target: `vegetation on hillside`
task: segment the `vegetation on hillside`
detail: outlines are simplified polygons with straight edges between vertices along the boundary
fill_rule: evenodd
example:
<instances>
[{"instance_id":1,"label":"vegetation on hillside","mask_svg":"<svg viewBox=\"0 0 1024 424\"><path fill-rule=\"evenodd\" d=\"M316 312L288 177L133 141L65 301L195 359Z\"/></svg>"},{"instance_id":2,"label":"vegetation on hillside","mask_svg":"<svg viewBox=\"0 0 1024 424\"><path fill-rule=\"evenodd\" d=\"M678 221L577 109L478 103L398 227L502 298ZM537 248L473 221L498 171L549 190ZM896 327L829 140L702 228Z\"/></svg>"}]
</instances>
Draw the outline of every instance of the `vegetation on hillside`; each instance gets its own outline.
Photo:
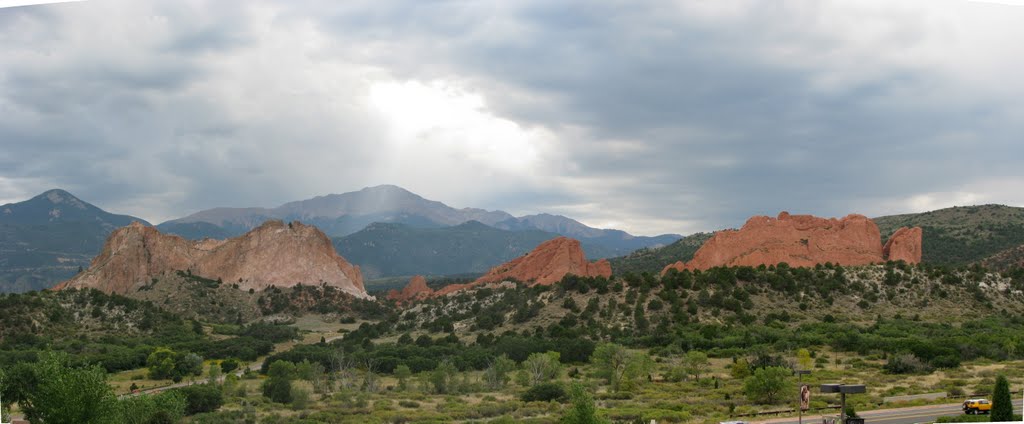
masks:
<instances>
[{"instance_id":1,"label":"vegetation on hillside","mask_svg":"<svg viewBox=\"0 0 1024 424\"><path fill-rule=\"evenodd\" d=\"M714 268L706 271L626 274L612 279L567 276L553 286L529 286L514 282L482 286L400 308L386 301L352 300L325 286L274 287L251 293L186 272L173 275L210 296L232 289L264 315L292 317L313 312L335 322L329 333L301 335L294 326L184 319L162 310L160 305L92 291L44 292L0 297L0 306L24 305L18 312L31 318L0 327L0 376L24 378L49 365L51 350L71 353L60 367L92 375L86 381L97 382L105 371L134 370L127 374L182 381L207 378L215 382L176 390L175 398L144 397L112 403L109 422L133 422L115 415L130 406L144 412L166 409L173 422L213 423L256 422L304 423L427 422L657 422L718 421L758 411L791 407L792 368L815 370L805 382L869 381L870 393L853 400L858 410L876 406L883 396L938 391L964 395L994 388L994 366L1011 376L1024 375L1024 270L994 274L979 266L951 267L890 262L873 266L847 267L825 264L812 268L776 266ZM815 397L811 407L826 413L837 399L825 394ZM258 378L238 363L257 360L267 378ZM155 328L145 329L139 324L147 314L157 314ZM65 313L74 320L48 319ZM98 306L103 318L91 317Z\"/></svg>"},{"instance_id":2,"label":"vegetation on hillside","mask_svg":"<svg viewBox=\"0 0 1024 424\"><path fill-rule=\"evenodd\" d=\"M689 261L704 242L711 237L714 233L697 233L685 237L673 243L663 247L639 249L625 256L609 259L614 273L618 275L624 275L629 273L640 274L645 272L656 275L666 266L677 261Z\"/></svg>"},{"instance_id":3,"label":"vegetation on hillside","mask_svg":"<svg viewBox=\"0 0 1024 424\"><path fill-rule=\"evenodd\" d=\"M109 372L151 367L153 353L162 350L171 361L171 368L183 366L183 359L191 354L200 359L236 359L251 361L270 352L275 343L293 339L297 336L293 328L258 323L234 327L229 338L208 336L200 322L183 319L148 302L117 295L108 295L96 290L63 290L0 295L0 327L0 367L27 362L35 362L46 352L55 351L67 353L73 365L98 365ZM186 373L180 369L157 374L157 378L184 377Z\"/></svg>"},{"instance_id":4,"label":"vegetation on hillside","mask_svg":"<svg viewBox=\"0 0 1024 424\"><path fill-rule=\"evenodd\" d=\"M543 423L548 413L529 409L537 401L568 402L566 379L582 381L599 404L598 415L615 421L650 420L681 422L696 416L726 416L737 408L779 404L781 387L791 386L791 367L830 369L834 362L821 351L847 356L850 369L903 377L935 373L953 373L969 360L1007 361L1024 359L1024 342L1017 336L1024 328L1024 279L989 273L978 267L957 269L890 262L884 265L846 268L826 264L816 268L764 267L717 268L703 272L673 272L660 280L649 275L613 280L568 276L552 287L501 286L480 288L429 300L375 322L367 322L335 342L301 345L267 357L262 370L267 373L278 363L322 369L337 388L322 388L327 393L378 393L381 380L392 381L416 393L440 396L514 392L521 403L497 402L495 415L467 416L446 407L416 417L440 421L508 415ZM706 396L723 396L703 410L658 402L658 394L679 391L675 383ZM354 410L342 406L343 413L321 410L306 417L314 421L344 422ZM393 409L374 410L375 417L410 416ZM554 415L572 416L576 407L558 405ZM726 373L711 366L712 361L727 362Z\"/></svg>"},{"instance_id":5,"label":"vegetation on hillside","mask_svg":"<svg viewBox=\"0 0 1024 424\"><path fill-rule=\"evenodd\" d=\"M183 318L213 323L228 323L239 324L278 314L297 316L309 313L336 314L371 317L380 315L382 306L374 302L359 299L335 287L322 284L317 285L297 284L291 287L281 287L271 286L261 290L243 290L238 282L228 282L202 277L187 270L163 274L153 278L150 283L126 296L148 301Z\"/></svg>"},{"instance_id":6,"label":"vegetation on hillside","mask_svg":"<svg viewBox=\"0 0 1024 424\"><path fill-rule=\"evenodd\" d=\"M921 226L923 230L922 260L927 263L959 265L973 263L1011 248L1024 245L1024 208L1011 207L1000 205L982 205L950 208L921 213L887 216L874 219L885 240L899 227Z\"/></svg>"},{"instance_id":7,"label":"vegetation on hillside","mask_svg":"<svg viewBox=\"0 0 1024 424\"><path fill-rule=\"evenodd\" d=\"M335 248L339 254L359 266L367 279L421 274L432 275L446 275L475 272L483 273L495 266L523 255L543 242L560 236L556 234L537 230L509 231L491 227L475 221L471 221L457 226L438 228L419 228L407 225L391 223L375 223L356 233L333 239ZM589 258L601 258L620 254L603 246L590 243L584 243L583 248Z\"/></svg>"}]
</instances>

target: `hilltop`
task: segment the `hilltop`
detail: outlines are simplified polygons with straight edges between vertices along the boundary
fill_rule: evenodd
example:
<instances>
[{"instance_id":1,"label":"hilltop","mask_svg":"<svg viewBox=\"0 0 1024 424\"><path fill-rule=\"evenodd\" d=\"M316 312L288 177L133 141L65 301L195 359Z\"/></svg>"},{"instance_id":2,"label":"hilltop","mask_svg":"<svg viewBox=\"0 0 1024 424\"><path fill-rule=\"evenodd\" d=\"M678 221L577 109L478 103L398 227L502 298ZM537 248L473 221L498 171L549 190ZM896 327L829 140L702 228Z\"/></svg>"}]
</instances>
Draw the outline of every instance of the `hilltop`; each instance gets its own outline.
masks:
<instances>
[{"instance_id":1,"label":"hilltop","mask_svg":"<svg viewBox=\"0 0 1024 424\"><path fill-rule=\"evenodd\" d=\"M0 292L18 292L45 288L70 277L81 267L87 267L90 260L101 248L105 240L112 231L135 222L149 225L146 221L132 216L109 213L61 189L52 189L25 201L0 205Z\"/></svg>"},{"instance_id":2,"label":"hilltop","mask_svg":"<svg viewBox=\"0 0 1024 424\"><path fill-rule=\"evenodd\" d=\"M998 253L1024 244L1024 208L996 205L980 205L948 208L922 213L885 216L872 219L878 225L884 240L899 227L921 227L923 231L923 244L922 261L929 263L938 263L959 265L973 263Z\"/></svg>"}]
</instances>

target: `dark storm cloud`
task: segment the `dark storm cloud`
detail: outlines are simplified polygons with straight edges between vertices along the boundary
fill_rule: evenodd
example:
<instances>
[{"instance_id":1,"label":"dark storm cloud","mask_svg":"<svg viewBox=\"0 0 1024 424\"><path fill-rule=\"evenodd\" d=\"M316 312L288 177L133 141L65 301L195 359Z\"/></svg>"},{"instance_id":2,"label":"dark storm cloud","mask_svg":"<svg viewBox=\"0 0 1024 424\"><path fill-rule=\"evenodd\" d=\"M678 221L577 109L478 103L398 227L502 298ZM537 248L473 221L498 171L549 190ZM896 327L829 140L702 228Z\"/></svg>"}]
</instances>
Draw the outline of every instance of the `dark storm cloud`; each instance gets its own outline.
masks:
<instances>
[{"instance_id":1,"label":"dark storm cloud","mask_svg":"<svg viewBox=\"0 0 1024 424\"><path fill-rule=\"evenodd\" d=\"M754 2L734 16L718 20L689 15L662 2L647 3L541 2L513 12L514 31L503 37L487 37L485 26L495 25L494 19L459 20L460 27L415 26L428 40L415 42L416 48L378 58L411 78L467 74L479 79L493 108L517 121L555 128L568 125L584 127L588 137L564 143L574 167L560 175L594 181L596 201L612 205L633 204L638 214L658 203L672 205L681 219L698 217L712 227L737 224L752 213L774 213L783 209L837 215L849 212L892 213L868 202L952 189L959 184L993 175L1012 175L1024 153L1024 144L1014 142L1021 127L1020 119L1001 119L997 113L1014 98L970 98L971 84L942 72L945 63L888 63L868 56L845 71L843 61L857 61L843 53L850 42L827 28L798 28L805 23L818 23L844 11L803 3ZM941 49L943 34L932 31L923 18L897 14L868 16L865 25L885 26L885 34L867 47L908 53L931 44ZM368 22L359 32L374 42L390 41L391 35L375 30L380 22L424 22L441 8L394 9L388 18L363 19L361 13L328 22ZM644 147L623 155L602 146L601 140L625 140ZM823 89L819 82L832 74L851 79ZM766 53L774 50L814 53L785 59ZM517 103L518 96L503 95L510 89L533 94L528 102ZM434 48L428 36L445 39L456 45ZM430 61L445 63L446 70L417 66ZM949 61L957 61L959 52L951 47ZM966 24L980 31L977 21Z\"/></svg>"},{"instance_id":2,"label":"dark storm cloud","mask_svg":"<svg viewBox=\"0 0 1024 424\"><path fill-rule=\"evenodd\" d=\"M57 185L148 218L167 218L214 206L273 206L284 201L392 182L455 205L567 214L593 225L616 224L638 233L687 232L740 225L747 216L788 211L826 215L901 213L963 201L1021 203L1021 196L988 188L994 179L1020 188L1024 110L1017 100L1024 90L1015 73L1024 51L1011 43L1022 11L956 3L716 2L296 2L280 3L198 2L60 5L0 12L0 40L20 46L0 59L0 191L22 180L30 188L0 194L6 198ZM383 141L395 130L364 102L374 82L447 81L485 98L485 114L548 135L532 142L540 153L536 161L495 170L450 146L427 158L428 147Z\"/></svg>"}]
</instances>

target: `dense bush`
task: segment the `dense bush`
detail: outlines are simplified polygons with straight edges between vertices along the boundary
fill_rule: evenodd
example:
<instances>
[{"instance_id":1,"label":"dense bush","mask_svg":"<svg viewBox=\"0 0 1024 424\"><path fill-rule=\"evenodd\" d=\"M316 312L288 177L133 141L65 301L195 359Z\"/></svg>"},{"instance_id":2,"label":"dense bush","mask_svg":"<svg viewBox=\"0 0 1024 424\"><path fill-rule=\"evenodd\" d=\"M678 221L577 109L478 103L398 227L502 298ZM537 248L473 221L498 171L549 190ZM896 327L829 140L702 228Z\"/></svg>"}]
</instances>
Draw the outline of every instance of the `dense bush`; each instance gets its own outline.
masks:
<instances>
[{"instance_id":1,"label":"dense bush","mask_svg":"<svg viewBox=\"0 0 1024 424\"><path fill-rule=\"evenodd\" d=\"M175 389L183 395L186 401L186 406L185 410L186 414L191 415L199 413L210 412L217 410L223 405L223 398L221 389L218 385L212 384L198 384Z\"/></svg>"},{"instance_id":2,"label":"dense bush","mask_svg":"<svg viewBox=\"0 0 1024 424\"><path fill-rule=\"evenodd\" d=\"M539 401L547 402L550 401L563 401L567 400L567 395L564 387L558 383L541 383L531 387L521 395L521 399L526 402Z\"/></svg>"},{"instance_id":3,"label":"dense bush","mask_svg":"<svg viewBox=\"0 0 1024 424\"><path fill-rule=\"evenodd\" d=\"M898 354L891 356L883 368L887 373L894 374L911 374L928 373L932 371L931 367L912 354Z\"/></svg>"}]
</instances>

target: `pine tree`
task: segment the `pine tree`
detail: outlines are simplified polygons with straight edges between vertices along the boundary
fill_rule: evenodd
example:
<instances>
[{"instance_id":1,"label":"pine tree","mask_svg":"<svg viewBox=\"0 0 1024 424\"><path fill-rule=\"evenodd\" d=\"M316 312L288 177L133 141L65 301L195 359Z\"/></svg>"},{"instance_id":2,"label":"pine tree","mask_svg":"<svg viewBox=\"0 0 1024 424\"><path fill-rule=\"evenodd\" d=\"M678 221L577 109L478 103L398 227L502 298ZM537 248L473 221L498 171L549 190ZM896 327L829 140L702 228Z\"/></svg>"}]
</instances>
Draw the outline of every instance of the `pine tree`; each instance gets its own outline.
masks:
<instances>
[{"instance_id":1,"label":"pine tree","mask_svg":"<svg viewBox=\"0 0 1024 424\"><path fill-rule=\"evenodd\" d=\"M1004 375L997 376L993 394L993 402L991 410L991 421L996 422L1002 422L1013 421L1013 407L1011 402L1011 398L1008 380Z\"/></svg>"}]
</instances>

